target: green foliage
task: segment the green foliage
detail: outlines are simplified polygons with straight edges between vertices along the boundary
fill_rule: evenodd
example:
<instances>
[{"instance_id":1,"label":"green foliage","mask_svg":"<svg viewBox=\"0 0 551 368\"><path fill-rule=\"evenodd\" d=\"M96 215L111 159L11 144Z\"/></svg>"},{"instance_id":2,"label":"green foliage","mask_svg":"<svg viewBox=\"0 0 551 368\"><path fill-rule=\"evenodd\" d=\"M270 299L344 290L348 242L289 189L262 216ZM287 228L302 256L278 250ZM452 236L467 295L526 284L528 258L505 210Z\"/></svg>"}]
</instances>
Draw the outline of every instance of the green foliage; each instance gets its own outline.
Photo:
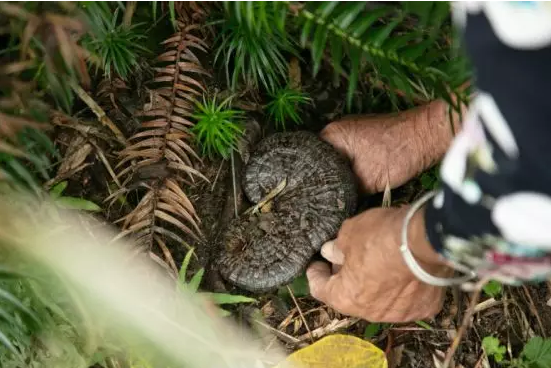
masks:
<instances>
[{"instance_id":1,"label":"green foliage","mask_svg":"<svg viewBox=\"0 0 551 368\"><path fill-rule=\"evenodd\" d=\"M439 168L437 165L429 170L421 174L419 178L423 189L428 190L433 190L437 188L439 184L439 171L438 173Z\"/></svg>"},{"instance_id":2,"label":"green foliage","mask_svg":"<svg viewBox=\"0 0 551 368\"><path fill-rule=\"evenodd\" d=\"M451 93L459 94L458 89L471 75L466 58L461 55L455 55L452 50L444 48L445 43L440 40L442 30L450 13L449 4L445 2L403 2L401 9L394 6L368 6L366 2L338 2L310 2L298 13L301 20L301 45L311 50L315 74L319 71L322 59L326 49L330 51L331 61L336 73L340 73L348 65L349 82L347 99L350 107L353 95L362 76L368 73L372 75L385 86L389 94L396 98L395 91L401 90L410 98L417 94L423 94L427 97L441 97L451 102ZM416 18L418 23L413 27L409 26Z\"/></svg>"},{"instance_id":3,"label":"green foliage","mask_svg":"<svg viewBox=\"0 0 551 368\"><path fill-rule=\"evenodd\" d=\"M494 280L490 280L489 282L484 285L483 289L484 293L493 298L497 298L498 297L502 294L503 290L503 285L499 282Z\"/></svg>"},{"instance_id":4,"label":"green foliage","mask_svg":"<svg viewBox=\"0 0 551 368\"><path fill-rule=\"evenodd\" d=\"M433 329L427 322L420 320L419 321L415 321L416 324L421 327L427 330L431 330Z\"/></svg>"},{"instance_id":5,"label":"green foliage","mask_svg":"<svg viewBox=\"0 0 551 368\"><path fill-rule=\"evenodd\" d=\"M310 295L309 286L307 278L305 272L303 274L295 278L290 285L288 285L292 292L294 296L298 298L303 297ZM284 286L278 289L278 296L282 299L287 301L291 301L291 298L288 287Z\"/></svg>"},{"instance_id":6,"label":"green foliage","mask_svg":"<svg viewBox=\"0 0 551 368\"><path fill-rule=\"evenodd\" d=\"M59 158L59 154L53 143L45 133L35 128L23 128L17 135L15 139L16 145L22 149L25 153L25 157L18 157L12 154L4 152L0 152L0 170L8 179L11 185L19 189L30 190L36 193L40 191L39 180L46 180L50 179L49 171L52 164L51 158Z\"/></svg>"},{"instance_id":7,"label":"green foliage","mask_svg":"<svg viewBox=\"0 0 551 368\"><path fill-rule=\"evenodd\" d=\"M119 12L120 8L117 8L112 15L109 7L102 6L102 1L99 4L91 3L87 5L86 10L90 32L83 40L83 45L91 52L99 56L102 65L96 65L96 73L100 68L104 71L104 75L111 78L114 73L126 80L131 72L139 66L139 57L150 52L142 44L146 36L140 29L140 24L131 25L127 27L119 22Z\"/></svg>"},{"instance_id":8,"label":"green foliage","mask_svg":"<svg viewBox=\"0 0 551 368\"><path fill-rule=\"evenodd\" d=\"M502 346L498 338L491 336L485 336L482 342L482 345L488 357L493 357L495 361L499 363L503 361L506 350L505 346Z\"/></svg>"},{"instance_id":9,"label":"green foliage","mask_svg":"<svg viewBox=\"0 0 551 368\"><path fill-rule=\"evenodd\" d=\"M187 253L183 261L179 271L179 287L192 292L197 293L204 274L204 268L200 268L191 278L189 281L186 282L189 265L194 252L191 248ZM216 305L225 305L245 303L253 303L257 300L245 296L222 293L199 292L199 294L207 298ZM219 314L222 316L227 316L231 314L223 309L219 309Z\"/></svg>"},{"instance_id":10,"label":"green foliage","mask_svg":"<svg viewBox=\"0 0 551 368\"><path fill-rule=\"evenodd\" d=\"M94 203L90 201L83 198L74 197L61 195L68 185L67 181L63 181L58 184L51 189L49 193L51 198L57 206L61 207L61 208L77 210L88 211L94 212L101 211L101 207Z\"/></svg>"},{"instance_id":11,"label":"green foliage","mask_svg":"<svg viewBox=\"0 0 551 368\"><path fill-rule=\"evenodd\" d=\"M216 156L220 156L225 159L229 158L231 153L236 147L239 137L243 134L242 121L244 115L242 111L235 110L230 108L231 97L219 103L216 98L209 100L203 98L203 102L197 104L197 112L193 116L196 122L191 131L196 135L196 139L202 148L202 154L211 158Z\"/></svg>"},{"instance_id":12,"label":"green foliage","mask_svg":"<svg viewBox=\"0 0 551 368\"><path fill-rule=\"evenodd\" d=\"M521 354L521 359L528 364L529 368L547 368L551 366L551 338L544 339L541 337L533 337L525 345Z\"/></svg>"},{"instance_id":13,"label":"green foliage","mask_svg":"<svg viewBox=\"0 0 551 368\"><path fill-rule=\"evenodd\" d=\"M284 28L287 11L286 3L274 2L236 2L225 4L225 13L216 42L215 62L219 65L224 64L228 85L235 90L239 82L243 81L247 87L256 88L260 86L270 92L274 92L278 87L285 84L287 77L287 62L284 53L297 54L296 47Z\"/></svg>"},{"instance_id":14,"label":"green foliage","mask_svg":"<svg viewBox=\"0 0 551 368\"><path fill-rule=\"evenodd\" d=\"M501 366L513 368L547 368L551 366L551 338L533 337L526 343L518 357L508 361L505 357L506 347L502 346L498 338L491 336L487 336L482 340L482 345L487 355L495 360Z\"/></svg>"},{"instance_id":15,"label":"green foliage","mask_svg":"<svg viewBox=\"0 0 551 368\"><path fill-rule=\"evenodd\" d=\"M74 309L73 299L59 292L54 285L62 285L63 281L41 272L37 272L36 265L21 261L19 258L7 257L4 249L0 255L1 263L13 265L19 270L9 278L1 277L0 282L0 295L2 296L0 314L0 339L3 343L7 337L9 345L0 346L0 365L4 368L37 367L82 368L88 367L91 352L96 347L85 343L87 330L73 323L78 312ZM11 270L6 273L16 272Z\"/></svg>"},{"instance_id":16,"label":"green foliage","mask_svg":"<svg viewBox=\"0 0 551 368\"><path fill-rule=\"evenodd\" d=\"M266 108L269 118L275 122L276 127L284 129L286 128L286 122L289 121L297 125L302 124L302 119L300 113L301 106L312 102L312 99L305 93L288 87L286 88L279 89L274 93L270 94L271 101L267 104Z\"/></svg>"},{"instance_id":17,"label":"green foliage","mask_svg":"<svg viewBox=\"0 0 551 368\"><path fill-rule=\"evenodd\" d=\"M363 337L367 339L370 339L374 337L381 331L383 327L381 323L369 323L365 328L364 330Z\"/></svg>"},{"instance_id":18,"label":"green foliage","mask_svg":"<svg viewBox=\"0 0 551 368\"><path fill-rule=\"evenodd\" d=\"M40 322L34 312L18 297L12 294L10 290L13 284L19 284L19 276L12 270L2 267L0 269L0 345L2 345L15 356L19 356L19 352L14 344L18 343L14 341L14 337L23 333L26 328L40 325Z\"/></svg>"}]
</instances>

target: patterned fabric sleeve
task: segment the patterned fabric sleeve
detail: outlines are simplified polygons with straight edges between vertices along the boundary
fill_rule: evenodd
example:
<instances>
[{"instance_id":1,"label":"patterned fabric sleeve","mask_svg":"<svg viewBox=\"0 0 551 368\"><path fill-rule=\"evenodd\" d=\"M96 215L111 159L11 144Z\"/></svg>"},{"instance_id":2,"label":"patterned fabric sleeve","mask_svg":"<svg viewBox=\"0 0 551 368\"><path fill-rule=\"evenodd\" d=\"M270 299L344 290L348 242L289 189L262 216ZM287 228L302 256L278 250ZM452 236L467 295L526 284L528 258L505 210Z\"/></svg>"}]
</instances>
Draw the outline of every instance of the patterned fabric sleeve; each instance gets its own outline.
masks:
<instances>
[{"instance_id":1,"label":"patterned fabric sleeve","mask_svg":"<svg viewBox=\"0 0 551 368\"><path fill-rule=\"evenodd\" d=\"M431 245L453 264L461 265L476 270L479 276L489 275L493 278L509 284L540 280L551 277L551 10L545 2L510 2L458 3L454 5L454 20L464 31L464 41L476 72L477 93L461 131L456 137L441 166L442 187L426 209L427 234Z\"/></svg>"}]
</instances>

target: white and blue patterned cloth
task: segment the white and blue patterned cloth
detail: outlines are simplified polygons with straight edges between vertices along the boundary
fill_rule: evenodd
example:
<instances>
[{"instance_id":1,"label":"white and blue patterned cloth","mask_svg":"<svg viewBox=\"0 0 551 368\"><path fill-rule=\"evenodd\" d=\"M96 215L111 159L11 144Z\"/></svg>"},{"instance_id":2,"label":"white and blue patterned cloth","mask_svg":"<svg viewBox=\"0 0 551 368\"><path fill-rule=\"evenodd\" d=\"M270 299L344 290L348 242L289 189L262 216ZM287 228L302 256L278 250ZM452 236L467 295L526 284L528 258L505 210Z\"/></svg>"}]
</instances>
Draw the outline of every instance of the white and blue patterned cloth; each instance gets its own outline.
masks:
<instances>
[{"instance_id":1,"label":"white and blue patterned cloth","mask_svg":"<svg viewBox=\"0 0 551 368\"><path fill-rule=\"evenodd\" d=\"M471 268L481 276L489 275L493 278L509 284L542 280L551 277L551 4L543 2L454 2L454 22L464 31L464 42L475 69L477 91L461 131L456 137L441 166L442 187L426 211L426 224L429 241L449 262Z\"/></svg>"}]
</instances>

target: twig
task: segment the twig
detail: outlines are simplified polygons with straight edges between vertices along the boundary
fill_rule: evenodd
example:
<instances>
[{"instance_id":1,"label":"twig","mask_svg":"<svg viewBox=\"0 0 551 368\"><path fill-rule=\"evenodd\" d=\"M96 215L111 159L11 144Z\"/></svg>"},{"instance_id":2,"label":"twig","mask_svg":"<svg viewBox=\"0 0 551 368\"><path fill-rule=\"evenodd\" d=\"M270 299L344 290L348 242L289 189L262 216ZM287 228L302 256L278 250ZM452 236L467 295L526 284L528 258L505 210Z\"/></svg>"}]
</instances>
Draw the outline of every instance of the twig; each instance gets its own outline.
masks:
<instances>
[{"instance_id":1,"label":"twig","mask_svg":"<svg viewBox=\"0 0 551 368\"><path fill-rule=\"evenodd\" d=\"M131 26L133 16L137 6L137 1L128 1L126 7L124 14L123 21L122 23L124 28L127 28Z\"/></svg>"},{"instance_id":2,"label":"twig","mask_svg":"<svg viewBox=\"0 0 551 368\"><path fill-rule=\"evenodd\" d=\"M547 337L542 323L541 318L538 312L535 304L528 289L525 285L522 285L523 289L528 299L530 305L529 306L532 313L535 316L538 323L538 326L543 337L545 338Z\"/></svg>"},{"instance_id":3,"label":"twig","mask_svg":"<svg viewBox=\"0 0 551 368\"><path fill-rule=\"evenodd\" d=\"M287 286L287 290L289 291L291 297L297 308L299 314L305 326L305 327L309 334L312 344L314 341L314 337L313 339L312 333L305 318L299 305L296 299L292 290L289 286Z\"/></svg>"},{"instance_id":4,"label":"twig","mask_svg":"<svg viewBox=\"0 0 551 368\"><path fill-rule=\"evenodd\" d=\"M237 219L239 216L238 212L237 195L237 190L235 174L235 168L234 151L232 150L230 154L231 156L231 169L232 179L233 195L234 205L235 215Z\"/></svg>"},{"instance_id":5,"label":"twig","mask_svg":"<svg viewBox=\"0 0 551 368\"><path fill-rule=\"evenodd\" d=\"M271 331L277 336L288 343L295 344L299 344L303 341L290 335L286 333L276 329L271 326L260 321L255 319L254 321L261 326Z\"/></svg>"},{"instance_id":6,"label":"twig","mask_svg":"<svg viewBox=\"0 0 551 368\"><path fill-rule=\"evenodd\" d=\"M282 181L253 207L251 207L245 211L245 215L250 213L254 214L258 212L261 208L282 192L285 188L287 184L287 180L286 178Z\"/></svg>"},{"instance_id":7,"label":"twig","mask_svg":"<svg viewBox=\"0 0 551 368\"><path fill-rule=\"evenodd\" d=\"M312 331L311 334L314 338L320 338L330 333L337 331L337 330L347 328L357 323L361 319L357 318L345 318L347 319L340 320L336 319L332 321L329 325L320 327ZM303 341L310 338L310 334L306 333L298 337L299 341Z\"/></svg>"},{"instance_id":8,"label":"twig","mask_svg":"<svg viewBox=\"0 0 551 368\"><path fill-rule=\"evenodd\" d=\"M471 318L475 312L475 306L477 305L483 286L491 279L488 277L483 277L479 282L475 284L473 294L468 308L463 319L462 325L460 327L455 338L447 352L442 368L449 368L450 364L457 349L470 323Z\"/></svg>"},{"instance_id":9,"label":"twig","mask_svg":"<svg viewBox=\"0 0 551 368\"><path fill-rule=\"evenodd\" d=\"M419 327L394 327L389 329L389 330L394 331L400 331L421 332L432 332L430 333L439 332L444 332L455 331L455 329L451 328L431 328L430 330L425 328Z\"/></svg>"},{"instance_id":10,"label":"twig","mask_svg":"<svg viewBox=\"0 0 551 368\"><path fill-rule=\"evenodd\" d=\"M297 308L293 308L288 314L282 322L278 325L277 329L280 330L281 330L287 327L293 319L296 312L298 311Z\"/></svg>"},{"instance_id":11,"label":"twig","mask_svg":"<svg viewBox=\"0 0 551 368\"><path fill-rule=\"evenodd\" d=\"M90 142L96 149L96 153L104 165L109 174L118 187L119 189L123 187L122 186L108 161L105 156L103 152L98 145L94 142L90 140Z\"/></svg>"},{"instance_id":12,"label":"twig","mask_svg":"<svg viewBox=\"0 0 551 368\"><path fill-rule=\"evenodd\" d=\"M476 305L474 309L474 313L478 313L487 309L491 308L495 306L501 305L504 302L500 300L495 300L494 298L490 298L490 299L484 301Z\"/></svg>"},{"instance_id":13,"label":"twig","mask_svg":"<svg viewBox=\"0 0 551 368\"><path fill-rule=\"evenodd\" d=\"M76 83L72 82L71 87L75 92L81 99L94 113L98 118L101 123L109 128L115 135L118 141L122 144L126 146L127 142L123 134L118 128L105 113L103 109Z\"/></svg>"},{"instance_id":14,"label":"twig","mask_svg":"<svg viewBox=\"0 0 551 368\"><path fill-rule=\"evenodd\" d=\"M211 188L211 193L214 189L218 179L223 166L225 162L225 160L222 160L219 168L216 175L212 185ZM235 193L234 194L235 196Z\"/></svg>"}]
</instances>

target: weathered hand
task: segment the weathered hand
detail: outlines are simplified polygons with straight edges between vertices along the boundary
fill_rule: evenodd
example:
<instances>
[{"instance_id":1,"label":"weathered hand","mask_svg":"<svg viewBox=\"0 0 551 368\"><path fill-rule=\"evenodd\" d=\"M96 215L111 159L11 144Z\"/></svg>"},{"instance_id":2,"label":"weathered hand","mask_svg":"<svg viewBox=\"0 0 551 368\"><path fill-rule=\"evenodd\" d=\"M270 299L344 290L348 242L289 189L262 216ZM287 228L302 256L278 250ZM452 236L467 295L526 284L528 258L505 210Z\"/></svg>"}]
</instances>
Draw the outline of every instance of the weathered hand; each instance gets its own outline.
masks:
<instances>
[{"instance_id":1,"label":"weathered hand","mask_svg":"<svg viewBox=\"0 0 551 368\"><path fill-rule=\"evenodd\" d=\"M347 156L352 162L354 171L361 181L363 190L370 194L383 191L388 181L392 189L401 185L430 167L442 158L451 142L453 137L452 126L449 119L448 104L440 99L426 105L395 114L386 114L366 116L350 116L330 124L321 132L321 137ZM454 114L454 128L456 132L460 127L458 116Z\"/></svg>"},{"instance_id":2,"label":"weathered hand","mask_svg":"<svg viewBox=\"0 0 551 368\"><path fill-rule=\"evenodd\" d=\"M332 307L344 314L360 317L371 321L396 323L422 319L434 316L441 310L445 289L428 285L416 279L404 262L400 250L400 230L408 208L378 208L369 210L344 222L336 240L326 243L322 249L322 255L335 265L343 265L334 273L326 262L315 262L308 268L307 273L312 296ZM411 221L409 227L409 237L410 247L417 260L426 271L436 276L450 277L450 270L440 262L437 256L425 239L422 211L418 211Z\"/></svg>"}]
</instances>

